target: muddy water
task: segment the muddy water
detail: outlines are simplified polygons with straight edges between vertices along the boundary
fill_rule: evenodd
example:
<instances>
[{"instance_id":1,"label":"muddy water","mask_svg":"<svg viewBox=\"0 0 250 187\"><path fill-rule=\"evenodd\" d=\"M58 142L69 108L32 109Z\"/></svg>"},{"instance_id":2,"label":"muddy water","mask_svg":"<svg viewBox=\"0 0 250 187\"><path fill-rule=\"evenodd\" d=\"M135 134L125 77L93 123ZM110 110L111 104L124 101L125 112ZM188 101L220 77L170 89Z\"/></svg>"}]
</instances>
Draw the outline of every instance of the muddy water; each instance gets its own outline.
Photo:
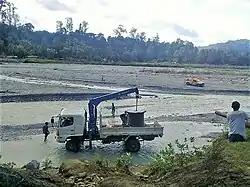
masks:
<instances>
[{"instance_id":1,"label":"muddy water","mask_svg":"<svg viewBox=\"0 0 250 187\"><path fill-rule=\"evenodd\" d=\"M34 159L41 161L47 158L51 159L55 164L59 164L62 161L69 158L90 158L97 153L112 159L116 157L124 152L122 144L103 145L97 142L94 143L94 149L90 151L85 150L76 154L66 152L63 144L59 144L54 141L54 135L51 134L47 143L42 143L42 135L31 136L27 139L16 141L1 142L1 153L2 157L1 162L7 161L11 161L15 162L19 165L23 165L24 163ZM230 103L234 100L238 100L243 104L242 109L250 111L250 104L246 96L226 96L204 95L206 96L165 95L161 94L158 98L154 98L146 97L139 100L139 110L147 110L145 117L158 117L164 115L181 115L196 114L212 112L215 110L230 111ZM169 143L177 139L183 140L184 137L196 136L196 145L201 145L207 143L207 139L197 138L212 132L221 132L221 128L210 123L199 123L187 121L188 122L161 122L161 125L164 125L164 138L158 138L151 142L143 142L141 151L133 155L133 159L134 163L141 164L149 162L154 153L165 147ZM1 104L1 124L27 124L43 122L50 119L50 116L59 112L62 107L76 108L81 107L86 107L87 103L85 100L81 102L45 102L23 103L15 103ZM118 108L117 115L125 110L133 109L134 100L130 99L131 100L119 100L113 101ZM110 115L111 101L100 103L99 107L102 111L103 115ZM105 123L114 123L114 120L110 119L105 119ZM128 107L121 107L125 105ZM117 122L119 119L115 119Z\"/></svg>"},{"instance_id":2,"label":"muddy water","mask_svg":"<svg viewBox=\"0 0 250 187\"><path fill-rule=\"evenodd\" d=\"M54 141L54 134L51 134L47 143L42 143L43 135L31 136L27 139L18 141L14 141L2 142L1 146L2 162L9 161L13 161L20 166L29 161L33 159L40 161L42 161L46 158L51 159L55 165L60 164L63 160L71 158L75 158L88 159L92 157L96 154L102 155L110 159L114 159L118 156L124 153L123 144L121 143L117 143L108 145L104 145L98 142L93 142L93 150L83 150L77 154L68 152L67 153L65 149L64 144L59 144ZM193 136L197 138L202 135L205 135L209 132L220 132L221 128L212 125L208 123L202 123L198 124L189 122L173 122L169 123L163 123L164 127L164 138L158 138L151 142L142 142L142 146L141 150L137 153L132 155L133 157L133 162L137 164L143 164L149 162L154 154L161 149L163 149L168 143L173 142L177 139L183 140L185 137L189 137ZM202 145L208 143L206 139L197 139L195 145Z\"/></svg>"}]
</instances>

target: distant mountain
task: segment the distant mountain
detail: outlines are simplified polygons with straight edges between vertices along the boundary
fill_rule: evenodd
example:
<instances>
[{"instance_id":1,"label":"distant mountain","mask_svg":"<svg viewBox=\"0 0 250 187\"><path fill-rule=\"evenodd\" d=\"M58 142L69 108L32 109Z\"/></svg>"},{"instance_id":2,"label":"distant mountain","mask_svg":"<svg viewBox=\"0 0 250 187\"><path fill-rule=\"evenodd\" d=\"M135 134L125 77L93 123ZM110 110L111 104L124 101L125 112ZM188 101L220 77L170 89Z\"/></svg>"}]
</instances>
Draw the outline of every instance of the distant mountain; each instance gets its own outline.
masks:
<instances>
[{"instance_id":1,"label":"distant mountain","mask_svg":"<svg viewBox=\"0 0 250 187\"><path fill-rule=\"evenodd\" d=\"M201 49L217 49L227 51L231 51L246 52L250 52L250 40L244 39L241 39L237 40L230 40L226 42L222 43L210 44L212 45L199 47L197 48Z\"/></svg>"}]
</instances>

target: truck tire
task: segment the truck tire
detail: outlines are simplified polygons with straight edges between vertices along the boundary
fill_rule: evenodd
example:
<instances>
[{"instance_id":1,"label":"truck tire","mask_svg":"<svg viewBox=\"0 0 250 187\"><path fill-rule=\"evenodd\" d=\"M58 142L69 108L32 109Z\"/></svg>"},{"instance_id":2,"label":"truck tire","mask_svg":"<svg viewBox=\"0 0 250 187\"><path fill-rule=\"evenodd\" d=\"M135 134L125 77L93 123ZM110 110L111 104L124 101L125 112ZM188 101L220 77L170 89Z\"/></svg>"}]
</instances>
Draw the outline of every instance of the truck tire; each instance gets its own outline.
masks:
<instances>
[{"instance_id":1,"label":"truck tire","mask_svg":"<svg viewBox=\"0 0 250 187\"><path fill-rule=\"evenodd\" d=\"M138 152L140 149L140 141L134 137L132 137L128 138L125 142L125 149L129 152Z\"/></svg>"},{"instance_id":2,"label":"truck tire","mask_svg":"<svg viewBox=\"0 0 250 187\"><path fill-rule=\"evenodd\" d=\"M70 140L66 142L66 146L65 146L67 151L75 152L75 153L80 151L80 142L76 140Z\"/></svg>"}]
</instances>

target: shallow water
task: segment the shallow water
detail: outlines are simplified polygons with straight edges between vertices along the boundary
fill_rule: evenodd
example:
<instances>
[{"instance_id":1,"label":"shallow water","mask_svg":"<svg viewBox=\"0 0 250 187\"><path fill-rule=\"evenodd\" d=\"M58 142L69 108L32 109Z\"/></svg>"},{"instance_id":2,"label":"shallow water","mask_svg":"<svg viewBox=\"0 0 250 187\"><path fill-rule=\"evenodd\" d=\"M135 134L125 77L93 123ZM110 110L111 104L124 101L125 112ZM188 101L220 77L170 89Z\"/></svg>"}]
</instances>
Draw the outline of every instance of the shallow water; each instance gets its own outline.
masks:
<instances>
[{"instance_id":1,"label":"shallow water","mask_svg":"<svg viewBox=\"0 0 250 187\"><path fill-rule=\"evenodd\" d=\"M1 148L2 162L6 162L13 161L19 166L33 159L40 161L42 161L47 158L52 160L53 164L57 165L61 163L65 159L77 158L86 159L92 158L96 154L98 154L109 158L110 159L114 159L118 156L124 153L123 144L121 143L117 143L108 145L104 145L98 142L93 142L93 150L83 150L78 153L71 153L66 151L64 145L59 143L55 142L54 138L54 134L51 134L47 143L42 142L43 138L43 135L31 136L28 139L16 141L1 142ZM189 122L173 122L169 123L164 123L164 134L163 138L158 138L153 141L149 142L142 142L141 150L137 153L133 154L133 162L136 164L143 164L147 163L151 160L153 155L158 151L164 148L168 143L173 142L177 139L183 141L185 137L189 138L189 137L193 136L197 138L202 135L205 135L209 132L221 132L221 128L213 125L209 123L200 123L200 124ZM195 145L202 145L208 143L206 139L198 139L195 141Z\"/></svg>"},{"instance_id":2,"label":"shallow water","mask_svg":"<svg viewBox=\"0 0 250 187\"><path fill-rule=\"evenodd\" d=\"M28 139L16 141L1 142L1 153L2 157L1 162L8 161L12 161L20 165L33 159L41 161L47 158L51 159L54 164L58 164L62 161L69 158L90 158L97 153L112 159L124 153L122 144L116 143L117 144L104 145L97 142L94 143L94 149L90 151L85 150L77 154L66 152L63 144L58 144L54 139L54 135L51 134L47 143L42 143L43 135L31 136ZM158 117L164 115L181 115L198 114L212 112L216 110L225 111L223 112L231 111L230 105L233 100L238 100L242 105L242 109L249 112L250 106L247 96L238 96L206 95L202 96L186 95L179 95L159 94L159 98L154 98L146 97L139 100L139 110L146 110L145 117ZM172 142L176 139L184 140L184 137L197 137L196 145L201 145L208 143L206 139L198 138L200 136L209 134L211 132L221 132L221 127L215 126L211 123L183 122L160 122L164 127L164 134L163 138L158 138L151 142L144 142L140 151L133 155L133 162L137 164L141 164L149 162L154 154L161 149L165 147L167 143ZM20 103L7 103L1 104L1 124L28 124L44 122L45 120L49 120L51 116L58 113L62 107L76 108L87 106L87 101L76 102L42 102ZM117 114L124 112L124 110L129 110L133 109L133 104L135 104L135 100L131 99L126 100L119 100L103 102L99 106L104 116L110 115L110 107L112 102L114 102L116 106L121 106L116 110ZM104 123L111 123L118 122L119 118L114 119L105 119ZM125 105L127 105L127 107L120 107Z\"/></svg>"}]
</instances>

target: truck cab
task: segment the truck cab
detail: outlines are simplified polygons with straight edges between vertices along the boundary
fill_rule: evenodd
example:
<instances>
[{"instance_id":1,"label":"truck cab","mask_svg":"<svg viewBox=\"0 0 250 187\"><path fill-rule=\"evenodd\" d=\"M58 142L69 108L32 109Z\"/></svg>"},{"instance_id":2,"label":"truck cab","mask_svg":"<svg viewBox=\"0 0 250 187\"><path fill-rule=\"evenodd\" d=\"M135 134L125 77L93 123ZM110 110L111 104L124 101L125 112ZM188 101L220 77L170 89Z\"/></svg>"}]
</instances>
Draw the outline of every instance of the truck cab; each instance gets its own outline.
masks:
<instances>
[{"instance_id":1,"label":"truck cab","mask_svg":"<svg viewBox=\"0 0 250 187\"><path fill-rule=\"evenodd\" d=\"M79 136L83 136L84 131L84 127L87 122L85 116L85 110L76 110L66 109L62 109L62 110L58 116L58 122L57 126L56 137L55 137L57 142L62 143L66 142L68 138L76 137Z\"/></svg>"}]
</instances>

